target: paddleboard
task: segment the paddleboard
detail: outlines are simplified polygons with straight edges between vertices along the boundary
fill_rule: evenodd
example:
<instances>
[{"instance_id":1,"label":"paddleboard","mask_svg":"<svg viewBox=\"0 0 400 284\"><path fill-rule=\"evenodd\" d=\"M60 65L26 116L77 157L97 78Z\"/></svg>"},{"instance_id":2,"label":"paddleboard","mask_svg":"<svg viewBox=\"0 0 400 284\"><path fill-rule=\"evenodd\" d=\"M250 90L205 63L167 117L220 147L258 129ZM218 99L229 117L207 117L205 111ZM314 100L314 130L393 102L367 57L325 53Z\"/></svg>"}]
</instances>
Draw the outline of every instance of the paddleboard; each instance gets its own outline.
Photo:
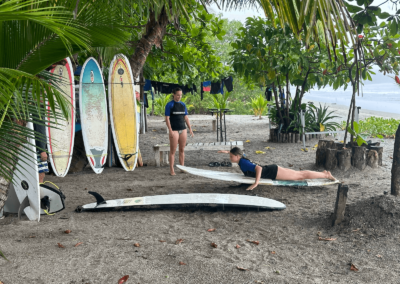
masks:
<instances>
[{"instance_id":1,"label":"paddleboard","mask_svg":"<svg viewBox=\"0 0 400 284\"><path fill-rule=\"evenodd\" d=\"M80 206L76 210L77 212L102 210L109 209L113 209L121 207L131 207L131 209L147 208L151 208L151 206L186 206L190 205L195 206L213 206L217 205L239 207L251 207L260 209L277 210L282 210L286 208L284 204L275 200L254 196L230 194L211 194L207 193L185 194L178 194L162 195L139 197L120 199L106 201L101 195L95 192L88 192L96 198L96 202Z\"/></svg>"},{"instance_id":2,"label":"paddleboard","mask_svg":"<svg viewBox=\"0 0 400 284\"><path fill-rule=\"evenodd\" d=\"M31 138L28 138L29 143L26 143L21 150L21 152L18 157L18 163L14 173L12 186L13 186L20 205L19 207L21 212L25 213L29 220L36 221L40 221L40 195L39 178L35 144L35 140ZM29 121L26 126L33 131L33 124Z\"/></svg>"},{"instance_id":3,"label":"paddleboard","mask_svg":"<svg viewBox=\"0 0 400 284\"><path fill-rule=\"evenodd\" d=\"M49 156L53 171L58 177L64 177L68 172L72 158L75 132L75 89L73 71L71 62L69 58L65 58L67 63L65 66L61 65L57 65L50 71L61 81L57 82L58 87L64 92L62 93L70 103L70 116L68 120L63 120L59 119L55 122L50 120L48 116L48 123L47 132ZM50 112L50 107L48 103L48 109Z\"/></svg>"},{"instance_id":4,"label":"paddleboard","mask_svg":"<svg viewBox=\"0 0 400 284\"><path fill-rule=\"evenodd\" d=\"M80 78L79 100L80 106L80 114L82 133L86 154L90 165L96 174L100 174L103 170L103 166L106 160L107 155L108 137L108 129L107 106L104 84L102 74L98 64L94 58L90 57L86 61L83 66Z\"/></svg>"},{"instance_id":5,"label":"paddleboard","mask_svg":"<svg viewBox=\"0 0 400 284\"><path fill-rule=\"evenodd\" d=\"M230 182L235 182L247 184L252 184L255 182L255 178L247 177L242 174L207 170L199 169L177 165L178 168L187 173L208 178L213 179ZM309 186L307 187L316 186L324 186L339 183L339 180L332 181L328 179L311 179L294 181L290 180L289 181L279 180L264 179L260 179L259 185L287 186Z\"/></svg>"},{"instance_id":6,"label":"paddleboard","mask_svg":"<svg viewBox=\"0 0 400 284\"><path fill-rule=\"evenodd\" d=\"M114 138L114 142L117 153L116 153L123 167L127 171L133 171L135 168L138 156L138 145L139 139L137 123L137 110L134 81L131 72L131 68L128 60L124 55L120 54L114 57L110 65L108 90L109 108L112 132Z\"/></svg>"}]
</instances>

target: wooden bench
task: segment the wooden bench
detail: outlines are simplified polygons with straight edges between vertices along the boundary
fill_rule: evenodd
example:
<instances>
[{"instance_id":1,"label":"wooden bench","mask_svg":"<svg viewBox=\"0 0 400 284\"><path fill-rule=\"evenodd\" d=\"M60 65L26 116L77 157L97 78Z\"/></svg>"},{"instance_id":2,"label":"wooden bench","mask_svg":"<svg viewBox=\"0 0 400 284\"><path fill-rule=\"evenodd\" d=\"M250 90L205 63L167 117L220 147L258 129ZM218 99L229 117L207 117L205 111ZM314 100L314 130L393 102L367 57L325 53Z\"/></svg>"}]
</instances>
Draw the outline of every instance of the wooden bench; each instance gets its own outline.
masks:
<instances>
[{"instance_id":1,"label":"wooden bench","mask_svg":"<svg viewBox=\"0 0 400 284\"><path fill-rule=\"evenodd\" d=\"M191 118L189 115L189 120L191 124L191 125L193 129L193 124L196 122L207 122L211 121L212 122L212 126L213 132L216 132L217 124L217 122L216 117L212 116L199 117L195 117ZM169 129L167 127L166 129L167 133L169 133Z\"/></svg>"},{"instance_id":2,"label":"wooden bench","mask_svg":"<svg viewBox=\"0 0 400 284\"><path fill-rule=\"evenodd\" d=\"M185 147L185 151L202 150L229 150L232 148L237 146L243 148L243 141L232 141L228 142L222 142L200 143L188 143ZM170 144L162 144L160 145L154 145L153 148L155 157L155 161L156 167L160 167L161 162L165 163L169 163L168 158L170 150Z\"/></svg>"}]
</instances>

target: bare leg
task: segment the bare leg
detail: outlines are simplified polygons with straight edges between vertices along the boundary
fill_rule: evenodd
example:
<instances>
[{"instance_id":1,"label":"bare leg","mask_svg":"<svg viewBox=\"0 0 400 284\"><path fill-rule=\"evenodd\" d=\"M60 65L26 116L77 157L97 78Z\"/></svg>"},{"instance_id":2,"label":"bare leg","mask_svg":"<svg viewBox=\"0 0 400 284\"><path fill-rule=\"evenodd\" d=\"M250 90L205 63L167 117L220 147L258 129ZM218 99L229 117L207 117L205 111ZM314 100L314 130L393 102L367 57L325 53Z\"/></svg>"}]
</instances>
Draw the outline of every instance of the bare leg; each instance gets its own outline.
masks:
<instances>
[{"instance_id":1,"label":"bare leg","mask_svg":"<svg viewBox=\"0 0 400 284\"><path fill-rule=\"evenodd\" d=\"M44 182L45 174L44 172L40 173L39 174L39 183L43 183Z\"/></svg>"},{"instance_id":2,"label":"bare leg","mask_svg":"<svg viewBox=\"0 0 400 284\"><path fill-rule=\"evenodd\" d=\"M184 151L186 143L187 137L187 131L186 129L182 131L182 132L179 136L179 161L180 165L184 166L184 162L185 156Z\"/></svg>"},{"instance_id":3,"label":"bare leg","mask_svg":"<svg viewBox=\"0 0 400 284\"><path fill-rule=\"evenodd\" d=\"M178 142L179 136L179 135L178 131L172 131L169 136L170 144L169 162L170 164L170 173L171 175L175 175L174 168L174 162L175 154Z\"/></svg>"},{"instance_id":4,"label":"bare leg","mask_svg":"<svg viewBox=\"0 0 400 284\"><path fill-rule=\"evenodd\" d=\"M279 180L294 180L315 179L326 179L335 180L335 179L331 174L329 171L318 172L312 171L297 171L290 169L283 168L278 166L278 170L276 179Z\"/></svg>"}]
</instances>

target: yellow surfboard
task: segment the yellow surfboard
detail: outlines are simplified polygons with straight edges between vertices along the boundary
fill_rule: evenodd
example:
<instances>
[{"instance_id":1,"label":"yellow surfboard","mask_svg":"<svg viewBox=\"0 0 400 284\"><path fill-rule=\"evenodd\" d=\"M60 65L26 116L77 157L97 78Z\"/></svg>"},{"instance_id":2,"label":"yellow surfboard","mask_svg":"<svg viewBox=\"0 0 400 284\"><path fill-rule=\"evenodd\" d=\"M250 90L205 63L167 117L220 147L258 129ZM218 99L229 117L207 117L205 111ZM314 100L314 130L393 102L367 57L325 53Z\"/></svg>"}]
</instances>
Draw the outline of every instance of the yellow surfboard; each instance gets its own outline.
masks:
<instances>
[{"instance_id":1,"label":"yellow surfboard","mask_svg":"<svg viewBox=\"0 0 400 284\"><path fill-rule=\"evenodd\" d=\"M109 109L113 136L118 158L126 171L134 171L137 161L139 140L137 118L137 108L135 94L135 88L130 65L128 60L124 55L120 54L114 57L110 65L109 74L109 84L108 89Z\"/></svg>"}]
</instances>

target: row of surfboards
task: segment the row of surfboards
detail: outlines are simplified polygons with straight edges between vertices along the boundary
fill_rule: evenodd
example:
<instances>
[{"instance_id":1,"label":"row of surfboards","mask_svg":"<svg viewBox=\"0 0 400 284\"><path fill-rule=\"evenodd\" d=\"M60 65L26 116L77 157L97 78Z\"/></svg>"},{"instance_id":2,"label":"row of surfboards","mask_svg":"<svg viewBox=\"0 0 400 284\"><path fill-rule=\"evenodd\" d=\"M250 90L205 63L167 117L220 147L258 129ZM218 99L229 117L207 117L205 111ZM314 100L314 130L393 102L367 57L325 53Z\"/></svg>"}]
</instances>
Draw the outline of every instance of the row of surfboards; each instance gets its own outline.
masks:
<instances>
[{"instance_id":1,"label":"row of surfboards","mask_svg":"<svg viewBox=\"0 0 400 284\"><path fill-rule=\"evenodd\" d=\"M137 162L139 136L138 134L140 119L137 108L134 82L129 61L124 55L118 54L113 59L110 65L108 83L108 102L111 126L117 155L125 171L134 171ZM107 158L108 138L108 120L106 92L101 70L96 60L91 57L86 60L82 68L79 86L79 105L81 126L86 155L93 171L99 175L102 171ZM56 83L63 91L66 98L70 103L70 120L55 123L48 118L47 124L57 126L47 128L47 135L49 158L55 174L60 177L64 177L68 172L71 163L74 145L75 127L75 88L72 65L70 59L66 58L66 65L57 65L51 70L52 74L59 77Z\"/></svg>"}]
</instances>

